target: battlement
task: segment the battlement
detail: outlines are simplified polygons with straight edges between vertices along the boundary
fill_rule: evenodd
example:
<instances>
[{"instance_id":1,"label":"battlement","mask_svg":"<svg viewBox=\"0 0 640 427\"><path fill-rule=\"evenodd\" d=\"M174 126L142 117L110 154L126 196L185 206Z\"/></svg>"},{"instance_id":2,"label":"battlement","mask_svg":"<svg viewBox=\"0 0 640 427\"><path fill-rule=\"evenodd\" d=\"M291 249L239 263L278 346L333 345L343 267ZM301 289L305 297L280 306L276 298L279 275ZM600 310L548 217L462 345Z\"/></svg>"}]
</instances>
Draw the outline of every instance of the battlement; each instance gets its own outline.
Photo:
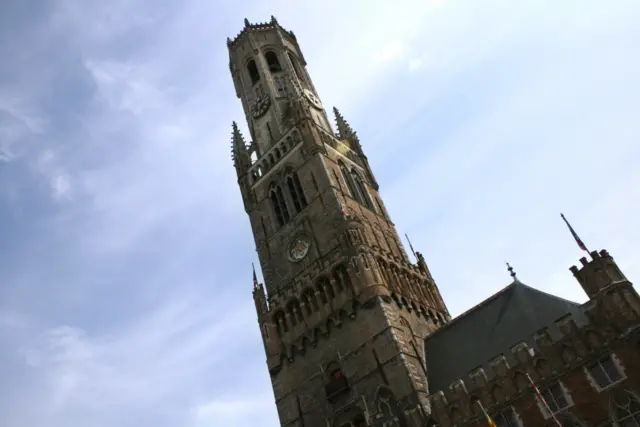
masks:
<instances>
[{"instance_id":1,"label":"battlement","mask_svg":"<svg viewBox=\"0 0 640 427\"><path fill-rule=\"evenodd\" d=\"M293 31L289 31L285 30L282 26L280 26L277 20L274 16L271 16L270 22L258 23L251 24L249 20L245 18L244 22L245 26L235 38L227 38L227 45L229 49L233 49L243 39L245 35L252 31L261 31L277 29L282 31L286 34L290 36L294 40L296 40L296 37Z\"/></svg>"},{"instance_id":2,"label":"battlement","mask_svg":"<svg viewBox=\"0 0 640 427\"><path fill-rule=\"evenodd\" d=\"M600 357L603 350L625 330L640 323L640 318L636 315L633 319L609 318L604 314L605 307L598 301L592 300L582 306L582 316L565 315L555 321L553 325L540 329L527 340L516 343L510 347L509 352L495 355L485 365L476 367L469 372L467 377L454 380L446 390L433 390L430 397L434 413L444 425L468 422L483 415L477 401L478 399L488 411L494 411L523 394L531 391L531 384L527 375L542 389L552 381L571 369L585 363L592 358Z\"/></svg>"}]
</instances>

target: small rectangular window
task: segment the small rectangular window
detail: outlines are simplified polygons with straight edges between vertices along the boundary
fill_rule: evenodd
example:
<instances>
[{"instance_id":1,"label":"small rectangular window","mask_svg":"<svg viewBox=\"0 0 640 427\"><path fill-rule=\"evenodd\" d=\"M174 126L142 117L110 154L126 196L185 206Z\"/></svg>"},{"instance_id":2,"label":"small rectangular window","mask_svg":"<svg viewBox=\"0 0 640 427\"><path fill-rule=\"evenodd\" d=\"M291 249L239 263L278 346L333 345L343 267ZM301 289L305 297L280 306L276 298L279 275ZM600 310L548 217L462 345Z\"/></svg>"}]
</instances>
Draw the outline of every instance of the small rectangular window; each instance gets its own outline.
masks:
<instances>
[{"instance_id":1,"label":"small rectangular window","mask_svg":"<svg viewBox=\"0 0 640 427\"><path fill-rule=\"evenodd\" d=\"M611 356L608 356L589 366L589 372L592 377L600 388L604 388L612 384L617 382L623 378L623 376L614 362Z\"/></svg>"},{"instance_id":2,"label":"small rectangular window","mask_svg":"<svg viewBox=\"0 0 640 427\"><path fill-rule=\"evenodd\" d=\"M569 403L560 383L556 383L542 391L542 395L550 409L553 413L557 412L568 407Z\"/></svg>"}]
</instances>

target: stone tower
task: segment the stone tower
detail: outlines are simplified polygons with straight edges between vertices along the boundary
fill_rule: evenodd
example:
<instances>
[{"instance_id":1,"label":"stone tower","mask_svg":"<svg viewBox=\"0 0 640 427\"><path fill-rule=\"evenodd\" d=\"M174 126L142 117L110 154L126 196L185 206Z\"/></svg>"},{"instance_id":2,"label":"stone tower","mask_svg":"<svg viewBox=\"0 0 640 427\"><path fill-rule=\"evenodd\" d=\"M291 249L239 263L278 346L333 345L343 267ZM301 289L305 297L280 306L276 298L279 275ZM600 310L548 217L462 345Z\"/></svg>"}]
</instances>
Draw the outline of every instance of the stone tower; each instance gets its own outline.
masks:
<instances>
[{"instance_id":1,"label":"stone tower","mask_svg":"<svg viewBox=\"0 0 640 427\"><path fill-rule=\"evenodd\" d=\"M335 108L337 133L333 131L325 109L307 71L306 62L294 33L283 29L273 17L269 23L252 24L245 20L245 27L234 40L228 39L230 70L237 95L243 106L251 140L245 139L234 122L232 140L232 155L245 208L249 216L265 284L255 282L254 297L281 426L424 426L430 409L421 343L424 337L451 319L422 255L416 252L417 263L412 263L384 206L377 183L356 134Z\"/></svg>"}]
</instances>

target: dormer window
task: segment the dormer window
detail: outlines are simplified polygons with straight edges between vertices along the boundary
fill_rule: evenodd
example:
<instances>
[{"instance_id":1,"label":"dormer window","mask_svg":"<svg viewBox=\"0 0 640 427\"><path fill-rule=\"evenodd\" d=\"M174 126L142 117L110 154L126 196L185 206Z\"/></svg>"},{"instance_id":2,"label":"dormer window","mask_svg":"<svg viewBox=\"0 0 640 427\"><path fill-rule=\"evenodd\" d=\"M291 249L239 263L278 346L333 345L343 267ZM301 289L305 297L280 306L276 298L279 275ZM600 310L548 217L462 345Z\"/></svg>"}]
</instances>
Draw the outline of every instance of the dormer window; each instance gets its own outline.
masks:
<instances>
[{"instance_id":1,"label":"dormer window","mask_svg":"<svg viewBox=\"0 0 640 427\"><path fill-rule=\"evenodd\" d=\"M265 57L269 70L269 71L273 73L282 71L282 68L279 61L276 53L272 51L269 51L265 53Z\"/></svg>"}]
</instances>

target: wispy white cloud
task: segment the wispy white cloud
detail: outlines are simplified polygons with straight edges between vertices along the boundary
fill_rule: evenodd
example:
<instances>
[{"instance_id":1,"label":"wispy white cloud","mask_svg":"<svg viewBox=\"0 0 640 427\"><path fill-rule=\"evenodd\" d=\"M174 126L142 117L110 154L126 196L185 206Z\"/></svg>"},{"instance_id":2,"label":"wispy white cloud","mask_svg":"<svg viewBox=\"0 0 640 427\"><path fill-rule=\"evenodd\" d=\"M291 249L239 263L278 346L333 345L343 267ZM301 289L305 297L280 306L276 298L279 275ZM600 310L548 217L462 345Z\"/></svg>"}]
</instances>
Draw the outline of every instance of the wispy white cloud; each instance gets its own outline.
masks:
<instances>
[{"instance_id":1,"label":"wispy white cloud","mask_svg":"<svg viewBox=\"0 0 640 427\"><path fill-rule=\"evenodd\" d=\"M292 7L289 1L252 2L239 12L231 2L187 2L162 6L146 1L119 1L97 5L76 1L51 1L45 10L10 18L24 28L23 40L33 40L31 53L18 51L15 36L1 31L0 55L14 58L0 80L0 103L0 158L13 160L0 164L0 218L5 225L0 251L0 319L1 373L0 406L7 427L38 424L116 426L278 425L249 291L252 243L229 155L229 123L244 116L228 75L225 39L240 30L245 14L253 22L274 15L299 38L315 84L327 105L337 104L358 131L396 224L422 249L454 314L463 310L509 282L502 262L510 260L524 282L575 299L583 298L566 269L579 256L557 215L563 209L590 245L608 247L631 279L640 274L637 252L631 243L639 238L637 198L631 198L640 179L632 161L638 157L638 82L637 22L640 12L635 2L564 2L551 9L531 0L512 5L495 0L475 5L464 1L312 2Z\"/></svg>"}]
</instances>

